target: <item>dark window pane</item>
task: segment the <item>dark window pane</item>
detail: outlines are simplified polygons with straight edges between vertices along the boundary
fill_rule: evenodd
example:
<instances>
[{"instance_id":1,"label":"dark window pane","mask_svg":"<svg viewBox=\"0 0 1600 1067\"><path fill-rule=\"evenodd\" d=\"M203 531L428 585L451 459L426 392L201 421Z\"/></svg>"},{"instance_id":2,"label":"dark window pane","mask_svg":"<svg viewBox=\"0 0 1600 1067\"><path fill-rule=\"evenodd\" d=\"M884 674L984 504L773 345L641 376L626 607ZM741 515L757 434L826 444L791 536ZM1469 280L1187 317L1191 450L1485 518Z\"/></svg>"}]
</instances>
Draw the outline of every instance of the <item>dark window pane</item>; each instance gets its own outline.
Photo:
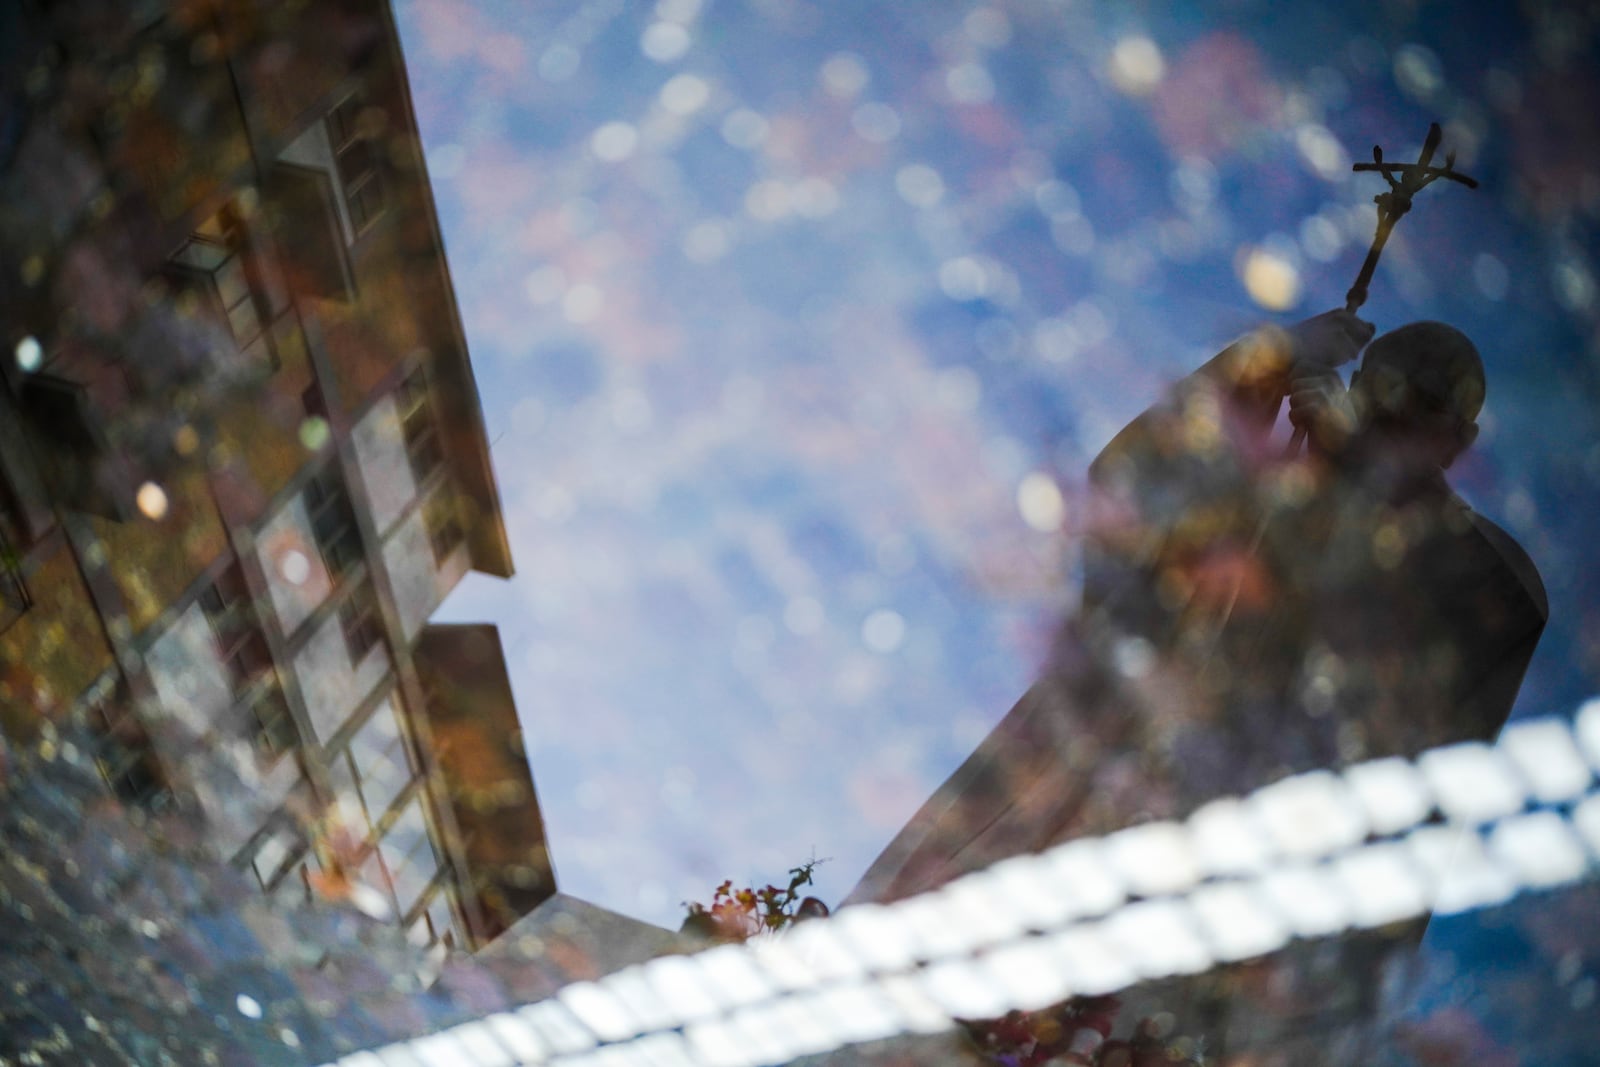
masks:
<instances>
[{"instance_id":1,"label":"dark window pane","mask_svg":"<svg viewBox=\"0 0 1600 1067\"><path fill-rule=\"evenodd\" d=\"M271 655L241 572L235 564L222 572L208 589L199 596L199 603L212 629L221 659L227 669L235 693L241 692L262 672L271 667Z\"/></svg>"},{"instance_id":2,"label":"dark window pane","mask_svg":"<svg viewBox=\"0 0 1600 1067\"><path fill-rule=\"evenodd\" d=\"M256 720L257 742L266 753L274 755L289 750L298 744L298 734L291 714L282 693L274 687L256 701L253 711Z\"/></svg>"},{"instance_id":3,"label":"dark window pane","mask_svg":"<svg viewBox=\"0 0 1600 1067\"><path fill-rule=\"evenodd\" d=\"M364 230L382 211L383 205L381 189L376 179L367 182L349 197L349 204L353 227L358 231Z\"/></svg>"},{"instance_id":4,"label":"dark window pane","mask_svg":"<svg viewBox=\"0 0 1600 1067\"><path fill-rule=\"evenodd\" d=\"M353 192L376 171L377 157L372 141L364 139L357 139L336 153L336 162L340 178L348 190Z\"/></svg>"},{"instance_id":5,"label":"dark window pane","mask_svg":"<svg viewBox=\"0 0 1600 1067\"><path fill-rule=\"evenodd\" d=\"M464 540L464 534L451 499L447 494L430 501L426 515L426 521L431 544L437 563L442 564Z\"/></svg>"},{"instance_id":6,"label":"dark window pane","mask_svg":"<svg viewBox=\"0 0 1600 1067\"><path fill-rule=\"evenodd\" d=\"M444 460L443 449L438 435L436 419L425 371L417 370L404 381L397 393L396 400L402 423L402 428L412 472L420 487Z\"/></svg>"},{"instance_id":7,"label":"dark window pane","mask_svg":"<svg viewBox=\"0 0 1600 1067\"><path fill-rule=\"evenodd\" d=\"M372 649L378 645L381 639L381 632L376 615L376 609L369 592L364 591L340 607L341 625L352 665L360 663Z\"/></svg>"},{"instance_id":8,"label":"dark window pane","mask_svg":"<svg viewBox=\"0 0 1600 1067\"><path fill-rule=\"evenodd\" d=\"M243 301L248 301L251 296L247 275L240 256L234 252L221 262L213 273L213 277L218 294L224 306L231 309Z\"/></svg>"},{"instance_id":9,"label":"dark window pane","mask_svg":"<svg viewBox=\"0 0 1600 1067\"><path fill-rule=\"evenodd\" d=\"M310 481L305 491L305 498L314 535L330 573L336 577L342 576L362 555L359 531L350 502L334 468L330 465Z\"/></svg>"}]
</instances>

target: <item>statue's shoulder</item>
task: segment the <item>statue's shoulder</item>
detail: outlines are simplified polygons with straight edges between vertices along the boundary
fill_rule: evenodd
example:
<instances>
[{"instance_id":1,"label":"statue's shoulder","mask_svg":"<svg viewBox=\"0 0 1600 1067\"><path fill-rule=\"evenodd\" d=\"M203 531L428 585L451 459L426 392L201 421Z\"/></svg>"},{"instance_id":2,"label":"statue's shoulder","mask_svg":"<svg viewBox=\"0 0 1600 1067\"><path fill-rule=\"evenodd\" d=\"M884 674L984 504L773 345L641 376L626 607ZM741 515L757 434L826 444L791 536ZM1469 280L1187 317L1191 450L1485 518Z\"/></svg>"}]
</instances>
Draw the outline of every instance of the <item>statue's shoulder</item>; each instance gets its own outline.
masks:
<instances>
[{"instance_id":1,"label":"statue's shoulder","mask_svg":"<svg viewBox=\"0 0 1600 1067\"><path fill-rule=\"evenodd\" d=\"M1484 539L1519 580L1534 602L1543 618L1548 619L1549 609L1547 593L1541 577L1532 559L1512 535L1456 497L1457 501L1470 518L1473 527Z\"/></svg>"}]
</instances>

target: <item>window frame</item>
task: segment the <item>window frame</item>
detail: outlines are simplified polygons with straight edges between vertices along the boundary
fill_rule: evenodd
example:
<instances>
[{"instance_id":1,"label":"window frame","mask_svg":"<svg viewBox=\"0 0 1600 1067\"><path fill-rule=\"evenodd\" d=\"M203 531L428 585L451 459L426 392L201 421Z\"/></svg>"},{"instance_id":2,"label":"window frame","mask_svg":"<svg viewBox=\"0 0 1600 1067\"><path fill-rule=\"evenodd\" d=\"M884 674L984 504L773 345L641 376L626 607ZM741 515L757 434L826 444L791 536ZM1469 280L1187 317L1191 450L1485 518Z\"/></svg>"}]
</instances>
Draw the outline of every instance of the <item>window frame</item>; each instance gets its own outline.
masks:
<instances>
[{"instance_id":1,"label":"window frame","mask_svg":"<svg viewBox=\"0 0 1600 1067\"><path fill-rule=\"evenodd\" d=\"M442 567L466 541L466 533L458 515L453 494L441 491L425 502L423 519L437 566Z\"/></svg>"},{"instance_id":2,"label":"window frame","mask_svg":"<svg viewBox=\"0 0 1600 1067\"><path fill-rule=\"evenodd\" d=\"M352 733L341 749L333 757L332 763L342 765L356 791L357 799L375 836L390 813L402 807L423 777L422 765L414 751L399 710L394 704L395 694L384 700L379 701L374 710ZM375 780L375 761L364 768L357 758L357 744L378 719L380 709L385 708L394 726L393 739L376 752L371 752L363 745L361 754L402 767L405 772L401 784L395 789L387 805L379 810L374 810L373 797L369 795L368 783ZM399 756L398 764L394 757L397 752Z\"/></svg>"},{"instance_id":3,"label":"window frame","mask_svg":"<svg viewBox=\"0 0 1600 1067\"><path fill-rule=\"evenodd\" d=\"M249 710L252 720L252 732L257 747L268 760L275 761L285 754L299 747L301 743L299 728L280 686L274 682L266 687L251 700Z\"/></svg>"},{"instance_id":4,"label":"window frame","mask_svg":"<svg viewBox=\"0 0 1600 1067\"><path fill-rule=\"evenodd\" d=\"M357 91L335 105L326 116L325 125L334 162L334 176L349 225L352 245L373 228L386 212L388 199L381 156L375 139L361 129L361 115L369 106L364 93ZM353 162L347 169L346 160Z\"/></svg>"},{"instance_id":5,"label":"window frame","mask_svg":"<svg viewBox=\"0 0 1600 1067\"><path fill-rule=\"evenodd\" d=\"M372 651L382 645L384 638L384 631L376 600L370 587L365 586L339 604L338 612L340 627L352 668L359 666Z\"/></svg>"},{"instance_id":6,"label":"window frame","mask_svg":"<svg viewBox=\"0 0 1600 1067\"><path fill-rule=\"evenodd\" d=\"M272 672L274 662L252 596L245 582L239 563L235 561L220 572L200 594L197 601L211 629L219 658L229 676L233 695L237 697L250 689L259 679Z\"/></svg>"},{"instance_id":7,"label":"window frame","mask_svg":"<svg viewBox=\"0 0 1600 1067\"><path fill-rule=\"evenodd\" d=\"M207 303L213 318L230 339L239 355L248 356L259 347L267 369L276 370L279 364L272 340L272 308L256 257L259 252L232 208L225 208L191 234L168 260L169 274ZM236 316L247 310L255 328L246 336L242 333ZM231 302L224 288L237 285L240 294Z\"/></svg>"},{"instance_id":8,"label":"window frame","mask_svg":"<svg viewBox=\"0 0 1600 1067\"><path fill-rule=\"evenodd\" d=\"M121 686L89 703L84 715L95 741L94 761L102 779L111 793L126 804L146 808L158 808L171 796L171 787L144 726Z\"/></svg>"},{"instance_id":9,"label":"window frame","mask_svg":"<svg viewBox=\"0 0 1600 1067\"><path fill-rule=\"evenodd\" d=\"M425 908L427 902L448 871L448 860L436 839L434 817L425 790L415 790L391 809L395 816L376 828L372 849L379 857L386 871L399 916L415 915L419 907ZM385 848L395 830L405 818L407 811L413 804L416 808L421 822L421 835L409 850L401 852L397 844L392 848ZM424 855L431 859L430 872L409 902L402 900L399 875L411 869L415 858ZM398 862L391 862L390 853L398 853Z\"/></svg>"},{"instance_id":10,"label":"window frame","mask_svg":"<svg viewBox=\"0 0 1600 1067\"><path fill-rule=\"evenodd\" d=\"M434 402L432 382L425 366L419 366L403 379L395 393L395 403L410 468L419 491L425 486L435 473L444 467L446 459L438 414Z\"/></svg>"},{"instance_id":11,"label":"window frame","mask_svg":"<svg viewBox=\"0 0 1600 1067\"><path fill-rule=\"evenodd\" d=\"M352 503L336 462L330 462L309 478L301 494L315 541L329 575L336 583L366 558Z\"/></svg>"}]
</instances>

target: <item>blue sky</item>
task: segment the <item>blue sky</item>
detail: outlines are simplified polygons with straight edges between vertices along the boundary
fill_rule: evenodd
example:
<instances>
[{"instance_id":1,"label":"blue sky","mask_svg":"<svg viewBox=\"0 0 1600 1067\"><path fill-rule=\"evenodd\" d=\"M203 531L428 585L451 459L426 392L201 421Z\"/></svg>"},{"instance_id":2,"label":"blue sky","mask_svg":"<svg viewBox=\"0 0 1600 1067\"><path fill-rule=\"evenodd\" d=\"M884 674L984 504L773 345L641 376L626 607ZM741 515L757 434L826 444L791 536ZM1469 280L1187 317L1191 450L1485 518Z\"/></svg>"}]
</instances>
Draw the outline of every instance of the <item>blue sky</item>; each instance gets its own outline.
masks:
<instances>
[{"instance_id":1,"label":"blue sky","mask_svg":"<svg viewBox=\"0 0 1600 1067\"><path fill-rule=\"evenodd\" d=\"M474 575L446 604L446 617L499 623L563 889L664 925L726 877L763 884L815 854L822 897L841 897L884 843L1028 686L1053 626L1074 602L1073 530L1086 465L1100 446L1174 379L1247 328L1339 306L1370 239L1378 178L1348 172L1379 140L1390 158L1412 158L1433 119L1482 189L1430 188L1390 245L1363 314L1383 328L1426 317L1455 323L1477 339L1490 373L1482 446L1453 473L1459 490L1527 547L1551 588L1552 617L1518 712L1565 712L1593 691L1600 655L1595 539L1597 294L1592 250L1600 202L1600 155L1578 116L1595 113L1593 38L1482 5L1141 7L1032 0L987 4L746 0L516 4L402 0L397 6L419 121L491 438L518 575L506 584Z\"/></svg>"}]
</instances>

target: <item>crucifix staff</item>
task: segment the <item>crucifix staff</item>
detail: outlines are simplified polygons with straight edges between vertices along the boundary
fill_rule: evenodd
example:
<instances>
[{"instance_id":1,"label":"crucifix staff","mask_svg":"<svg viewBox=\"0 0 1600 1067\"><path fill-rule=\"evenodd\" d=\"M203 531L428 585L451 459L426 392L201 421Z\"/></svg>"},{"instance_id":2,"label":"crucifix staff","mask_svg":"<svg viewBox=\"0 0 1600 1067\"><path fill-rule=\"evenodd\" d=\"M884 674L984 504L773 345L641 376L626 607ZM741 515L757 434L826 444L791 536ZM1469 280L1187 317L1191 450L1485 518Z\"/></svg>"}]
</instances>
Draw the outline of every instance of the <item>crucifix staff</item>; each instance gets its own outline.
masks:
<instances>
[{"instance_id":1,"label":"crucifix staff","mask_svg":"<svg viewBox=\"0 0 1600 1067\"><path fill-rule=\"evenodd\" d=\"M1442 127L1436 122L1431 124L1417 161L1411 164L1396 164L1385 162L1381 146L1373 147L1373 162L1353 164L1353 172L1379 172L1388 183L1389 189L1373 198L1379 209L1375 236L1359 273L1346 298L1346 310L1353 313L1366 302L1369 285L1384 247L1394 226L1411 209L1413 196L1427 185L1440 178L1452 180L1471 188L1477 188L1476 180L1453 169L1455 152L1447 153L1444 167L1431 166L1432 160L1442 139ZM1296 426L1288 448L1288 456L1297 454L1307 434L1306 427Z\"/></svg>"},{"instance_id":2,"label":"crucifix staff","mask_svg":"<svg viewBox=\"0 0 1600 1067\"><path fill-rule=\"evenodd\" d=\"M1366 302L1369 286L1382 251L1395 225L1411 208L1413 195L1439 178L1447 178L1471 188L1478 187L1475 180L1454 170L1454 152L1448 153L1443 168L1430 165L1442 139L1442 128L1436 122L1431 124L1417 161L1412 164L1395 164L1384 161L1381 145L1373 147L1373 162L1353 164L1353 172L1376 172L1382 174L1390 188L1374 197L1379 210L1375 237L1359 273L1346 298L1346 310L1353 313ZM1242 578L1234 588L1222 612L1211 640L1213 650L1232 613L1243 584ZM1307 435L1307 427L1297 426L1287 447L1286 456L1291 458L1297 455ZM1249 555L1253 556L1258 552L1271 516L1261 519L1249 549Z\"/></svg>"}]
</instances>

